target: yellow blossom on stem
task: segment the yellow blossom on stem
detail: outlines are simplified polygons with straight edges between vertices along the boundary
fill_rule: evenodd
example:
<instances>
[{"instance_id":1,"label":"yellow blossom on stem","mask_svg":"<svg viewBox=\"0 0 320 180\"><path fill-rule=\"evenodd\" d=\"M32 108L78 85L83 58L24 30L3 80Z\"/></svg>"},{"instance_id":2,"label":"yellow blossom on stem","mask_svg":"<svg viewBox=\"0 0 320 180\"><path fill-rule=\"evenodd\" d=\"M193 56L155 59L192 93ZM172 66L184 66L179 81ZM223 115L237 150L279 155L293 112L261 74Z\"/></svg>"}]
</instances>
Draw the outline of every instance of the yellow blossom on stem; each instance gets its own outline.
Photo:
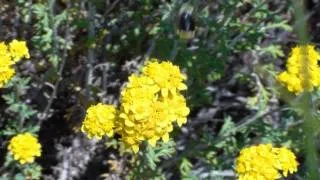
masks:
<instances>
[{"instance_id":1,"label":"yellow blossom on stem","mask_svg":"<svg viewBox=\"0 0 320 180\"><path fill-rule=\"evenodd\" d=\"M162 98L163 101L170 105L169 112L171 116L172 121L176 121L179 127L180 127L187 122L187 116L190 112L190 109L187 107L185 97L180 94L175 94L177 95L173 95L166 98Z\"/></svg>"},{"instance_id":2,"label":"yellow blossom on stem","mask_svg":"<svg viewBox=\"0 0 320 180\"><path fill-rule=\"evenodd\" d=\"M29 51L27 47L26 42L24 41L13 40L13 41L9 43L9 50L11 54L13 61L16 62L21 60L21 58L25 58L24 57L28 59L29 57L30 59Z\"/></svg>"},{"instance_id":3,"label":"yellow blossom on stem","mask_svg":"<svg viewBox=\"0 0 320 180\"><path fill-rule=\"evenodd\" d=\"M13 41L8 44L10 45L6 45L4 42L0 42L0 88L1 88L12 78L15 73L15 69L12 66L18 61L22 58L25 57L29 58L29 54L28 49L25 42L21 41L13 40Z\"/></svg>"},{"instance_id":4,"label":"yellow blossom on stem","mask_svg":"<svg viewBox=\"0 0 320 180\"><path fill-rule=\"evenodd\" d=\"M277 80L283 85L287 87L288 91L292 92L296 94L299 94L304 91L313 91L314 88L320 88L320 68L318 62L320 59L320 55L315 49L314 45L302 45L293 48L291 54L288 59L286 66L286 71L282 72L277 76Z\"/></svg>"},{"instance_id":5,"label":"yellow blossom on stem","mask_svg":"<svg viewBox=\"0 0 320 180\"><path fill-rule=\"evenodd\" d=\"M177 92L178 91L185 90L188 88L187 87L183 82L186 78L180 71L179 67L174 65L170 62L163 62L161 63L157 62L157 59L151 59L146 65L143 69L143 75L151 78L157 85L158 86L162 96L167 97L169 93L172 94L176 94Z\"/></svg>"},{"instance_id":6,"label":"yellow blossom on stem","mask_svg":"<svg viewBox=\"0 0 320 180\"><path fill-rule=\"evenodd\" d=\"M13 76L15 74L15 70L9 66L1 66L1 63L0 66L0 88L4 86Z\"/></svg>"},{"instance_id":7,"label":"yellow blossom on stem","mask_svg":"<svg viewBox=\"0 0 320 180\"><path fill-rule=\"evenodd\" d=\"M282 171L283 176L286 177L288 176L288 173L293 174L291 173L297 172L298 163L296 160L296 156L288 149L284 147L280 148L278 148L276 152L279 163L279 169L283 170Z\"/></svg>"},{"instance_id":8,"label":"yellow blossom on stem","mask_svg":"<svg viewBox=\"0 0 320 180\"><path fill-rule=\"evenodd\" d=\"M186 105L185 98L180 94L180 90L185 90L186 86L182 81L186 79L181 73L178 67L169 62L158 62L153 59L153 61L146 64L141 75L130 75L128 84L121 93L121 104L119 116L119 121L116 122L116 132L120 134L126 147L132 149L136 154L139 150L139 146L143 141L147 141L152 146L156 145L157 141L161 140L165 142L169 142L169 134L173 129L173 123L177 122L179 126L186 123L189 112L189 109Z\"/></svg>"},{"instance_id":9,"label":"yellow blossom on stem","mask_svg":"<svg viewBox=\"0 0 320 180\"><path fill-rule=\"evenodd\" d=\"M0 88L4 86L12 77L15 73L15 70L10 66L15 63L11 60L11 57L8 51L8 47L7 46L4 42L0 42Z\"/></svg>"},{"instance_id":10,"label":"yellow blossom on stem","mask_svg":"<svg viewBox=\"0 0 320 180\"><path fill-rule=\"evenodd\" d=\"M155 91L152 84L148 81L146 77L140 77L133 75L129 77L129 82L127 86L121 93L121 106L117 131L122 137L122 139L126 146L136 152L139 150L139 145L142 141L146 139L145 135L150 132L147 130L153 121L149 118L152 112L153 103L156 101Z\"/></svg>"},{"instance_id":11,"label":"yellow blossom on stem","mask_svg":"<svg viewBox=\"0 0 320 180\"><path fill-rule=\"evenodd\" d=\"M10 140L8 148L10 154L12 154L14 159L18 161L19 161L20 164L30 163L34 162L35 157L37 157L41 156L41 144L39 144L38 139L29 133L25 133L23 134L19 134L15 136Z\"/></svg>"},{"instance_id":12,"label":"yellow blossom on stem","mask_svg":"<svg viewBox=\"0 0 320 180\"><path fill-rule=\"evenodd\" d=\"M240 180L255 180L259 179L264 180L275 180L281 178L281 172L286 178L289 173L293 173L297 171L298 164L295 156L291 151L286 148L275 148L270 144L261 144L259 145L250 147L242 149L236 161L236 171Z\"/></svg>"},{"instance_id":13,"label":"yellow blossom on stem","mask_svg":"<svg viewBox=\"0 0 320 180\"><path fill-rule=\"evenodd\" d=\"M87 134L87 135L90 139L96 137L94 138L100 139L105 135L109 136L107 137L112 137L114 133L114 126L117 117L117 113L116 108L112 105L107 105L100 103L92 106L87 109L87 110L85 118L81 128L81 131Z\"/></svg>"}]
</instances>

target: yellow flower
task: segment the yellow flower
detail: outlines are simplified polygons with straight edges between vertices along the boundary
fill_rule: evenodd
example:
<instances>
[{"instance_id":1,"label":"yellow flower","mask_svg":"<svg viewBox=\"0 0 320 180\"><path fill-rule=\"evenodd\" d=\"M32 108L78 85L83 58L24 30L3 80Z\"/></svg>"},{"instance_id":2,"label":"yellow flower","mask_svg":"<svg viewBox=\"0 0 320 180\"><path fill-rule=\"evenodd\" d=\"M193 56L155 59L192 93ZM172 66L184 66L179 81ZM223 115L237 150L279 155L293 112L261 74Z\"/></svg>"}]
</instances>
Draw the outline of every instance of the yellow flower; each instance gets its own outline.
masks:
<instances>
[{"instance_id":1,"label":"yellow flower","mask_svg":"<svg viewBox=\"0 0 320 180\"><path fill-rule=\"evenodd\" d=\"M0 88L4 86L12 77L15 73L15 70L10 66L15 63L11 60L11 59L10 55L8 51L8 49L5 43L1 42L0 43Z\"/></svg>"},{"instance_id":2,"label":"yellow flower","mask_svg":"<svg viewBox=\"0 0 320 180\"><path fill-rule=\"evenodd\" d=\"M135 74L134 74L129 77L129 82L131 83L128 83L126 88L128 89L137 88L141 88L145 89L148 88L148 92L149 91L154 94L155 93L159 91L159 88L151 78L147 76L139 76Z\"/></svg>"},{"instance_id":3,"label":"yellow flower","mask_svg":"<svg viewBox=\"0 0 320 180\"><path fill-rule=\"evenodd\" d=\"M287 70L281 73L277 76L277 80L282 84L287 87L288 91L298 94L304 91L313 91L314 88L320 87L320 67L318 66L318 62L320 59L320 54L315 50L313 45L301 45L303 46L298 46L292 49L292 51L286 66Z\"/></svg>"},{"instance_id":4,"label":"yellow flower","mask_svg":"<svg viewBox=\"0 0 320 180\"><path fill-rule=\"evenodd\" d=\"M147 141L151 146L155 146L158 140L166 142L169 140L169 134L173 129L173 123L177 122L179 126L187 122L186 116L189 114L189 109L186 105L185 98L180 94L180 90L186 89L185 85L182 82L185 78L180 72L178 67L174 66L168 62L164 62L160 63L156 62L150 62L144 69L142 75L130 75L128 84L121 93L121 104L119 118L116 124L116 132L120 134L126 147L132 149L136 154L139 150L139 146L143 141ZM167 88L167 91L162 90Z\"/></svg>"},{"instance_id":5,"label":"yellow flower","mask_svg":"<svg viewBox=\"0 0 320 180\"><path fill-rule=\"evenodd\" d=\"M139 77L136 75L131 75L129 78L129 83L128 83L126 88L121 92L121 105L125 113L132 113L134 116L134 118L141 119L147 117L150 111L150 106L152 102L153 99L155 99L155 94L157 90L157 86L154 85L152 80L151 80L146 77Z\"/></svg>"},{"instance_id":6,"label":"yellow flower","mask_svg":"<svg viewBox=\"0 0 320 180\"><path fill-rule=\"evenodd\" d=\"M275 180L281 178L281 175L279 171L281 171L286 178L288 172L292 173L297 171L297 166L298 164L295 159L295 155L292 152L285 148L275 148L270 144L260 144L262 145L253 146L246 148L242 149L239 156L236 161L236 171L240 180L254 180L258 179L265 180Z\"/></svg>"},{"instance_id":7,"label":"yellow flower","mask_svg":"<svg viewBox=\"0 0 320 180\"><path fill-rule=\"evenodd\" d=\"M121 93L121 107L120 111L119 120L117 123L117 131L122 137L123 142L125 143L126 147L131 148L136 153L139 149L139 145L142 141L146 139L144 136L147 132L148 126L150 126L152 122L149 118L152 111L153 104L156 100L155 92L156 89L153 83L154 82L146 77L138 77L137 75L133 75L129 77L129 82L126 87Z\"/></svg>"},{"instance_id":8,"label":"yellow flower","mask_svg":"<svg viewBox=\"0 0 320 180\"><path fill-rule=\"evenodd\" d=\"M169 138L169 134L173 129L172 122L170 118L169 111L169 105L166 103L158 101L156 101L152 104L151 108L152 110L148 119L150 121L144 125L145 131L141 133L143 133L143 135L150 145L154 147L159 139L161 139L165 142L168 142Z\"/></svg>"},{"instance_id":9,"label":"yellow flower","mask_svg":"<svg viewBox=\"0 0 320 180\"><path fill-rule=\"evenodd\" d=\"M35 157L37 157L41 156L41 144L39 144L39 143L36 137L35 137L29 133L25 133L23 134L19 134L12 138L10 141L8 148L9 151L13 156L15 160L19 161L20 164L30 163L34 162Z\"/></svg>"},{"instance_id":10,"label":"yellow flower","mask_svg":"<svg viewBox=\"0 0 320 180\"><path fill-rule=\"evenodd\" d=\"M280 148L278 148L277 153L279 164L280 167L278 168L282 170L283 176L287 177L288 173L292 173L297 172L298 162L296 160L296 156L288 149L284 147Z\"/></svg>"},{"instance_id":11,"label":"yellow flower","mask_svg":"<svg viewBox=\"0 0 320 180\"><path fill-rule=\"evenodd\" d=\"M167 97L169 93L174 94L181 90L185 90L188 88L187 87L183 82L186 78L180 71L178 66L173 65L171 62L163 62L161 63L157 62L157 59L151 59L151 61L147 63L145 67L143 69L143 75L144 75L152 79L157 85L158 86L162 96Z\"/></svg>"},{"instance_id":12,"label":"yellow flower","mask_svg":"<svg viewBox=\"0 0 320 180\"><path fill-rule=\"evenodd\" d=\"M121 113L120 116L120 125L122 130L120 133L124 142L127 147L132 149L135 153L139 150L139 146L141 142L145 140L148 141L151 146L155 146L157 141L161 139L166 143L169 139L169 134L173 129L169 114L169 110L168 105L159 101L153 101L150 105L148 116L142 119L136 119L133 115L129 114Z\"/></svg>"},{"instance_id":13,"label":"yellow flower","mask_svg":"<svg viewBox=\"0 0 320 180\"><path fill-rule=\"evenodd\" d=\"M9 45L9 49L8 47L4 42L0 42L0 88L4 86L12 77L15 73L15 69L11 66L15 64L15 62L19 60L23 57L25 57L29 58L29 54L28 49L25 42L17 41L18 40L13 40Z\"/></svg>"},{"instance_id":14,"label":"yellow flower","mask_svg":"<svg viewBox=\"0 0 320 180\"><path fill-rule=\"evenodd\" d=\"M12 77L15 73L15 70L9 66L1 66L1 63L0 66L0 88L2 88Z\"/></svg>"},{"instance_id":15,"label":"yellow flower","mask_svg":"<svg viewBox=\"0 0 320 180\"><path fill-rule=\"evenodd\" d=\"M90 139L96 137L94 138L101 139L103 135L107 135L108 137L112 137L114 133L115 122L117 117L117 113L115 107L112 105L107 105L99 103L99 104L91 106L87 110L85 118L81 128L81 131L87 134L87 135Z\"/></svg>"},{"instance_id":16,"label":"yellow flower","mask_svg":"<svg viewBox=\"0 0 320 180\"><path fill-rule=\"evenodd\" d=\"M24 57L28 59L29 57L30 59L29 51L25 41L23 41L13 40L13 41L9 43L9 48L13 61L16 62L20 60Z\"/></svg>"},{"instance_id":17,"label":"yellow flower","mask_svg":"<svg viewBox=\"0 0 320 180\"><path fill-rule=\"evenodd\" d=\"M170 105L169 111L171 116L172 121L176 121L179 127L180 127L187 122L187 117L190 112L190 109L187 107L185 98L181 94L177 94L166 98L162 98L162 102L163 101Z\"/></svg>"}]
</instances>

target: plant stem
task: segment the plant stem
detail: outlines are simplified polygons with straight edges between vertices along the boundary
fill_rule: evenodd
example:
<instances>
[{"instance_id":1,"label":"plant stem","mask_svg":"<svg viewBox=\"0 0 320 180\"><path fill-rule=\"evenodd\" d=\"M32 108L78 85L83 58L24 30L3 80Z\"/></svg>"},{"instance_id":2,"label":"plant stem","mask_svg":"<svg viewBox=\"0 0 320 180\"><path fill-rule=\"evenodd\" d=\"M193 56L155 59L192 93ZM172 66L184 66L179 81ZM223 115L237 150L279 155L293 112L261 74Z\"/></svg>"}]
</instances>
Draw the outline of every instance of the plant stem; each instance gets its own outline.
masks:
<instances>
[{"instance_id":1,"label":"plant stem","mask_svg":"<svg viewBox=\"0 0 320 180\"><path fill-rule=\"evenodd\" d=\"M315 140L315 133L314 129L316 122L316 118L312 116L312 111L310 107L312 107L312 98L310 92L303 95L301 103L297 104L302 111L302 115L304 122L303 129L304 127L305 139L306 148L305 151L306 160L308 171L308 179L316 180L320 178L318 171L318 160L316 147ZM295 11L295 15L296 21L295 26L299 39L299 43L302 45L306 45L309 39L306 30L307 24L304 18L305 13L304 6L304 1L300 1L292 0ZM306 46L302 46L302 63L303 67L308 67L307 50ZM309 68L304 68L303 77L306 80L303 82L303 86L310 87L309 80L310 75L308 69Z\"/></svg>"}]
</instances>

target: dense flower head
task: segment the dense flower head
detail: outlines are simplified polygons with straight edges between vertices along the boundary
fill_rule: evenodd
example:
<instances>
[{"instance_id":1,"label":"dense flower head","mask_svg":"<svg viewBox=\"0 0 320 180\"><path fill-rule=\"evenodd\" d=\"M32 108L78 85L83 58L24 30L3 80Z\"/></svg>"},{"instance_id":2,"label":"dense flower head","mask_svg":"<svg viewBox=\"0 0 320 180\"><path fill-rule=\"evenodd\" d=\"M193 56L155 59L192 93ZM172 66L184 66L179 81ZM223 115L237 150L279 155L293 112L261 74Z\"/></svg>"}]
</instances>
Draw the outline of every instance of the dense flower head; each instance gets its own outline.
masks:
<instances>
[{"instance_id":1,"label":"dense flower head","mask_svg":"<svg viewBox=\"0 0 320 180\"><path fill-rule=\"evenodd\" d=\"M186 101L183 95L179 94L166 98L162 98L161 100L166 102L166 103L170 105L169 112L169 113L172 117L177 123L179 127L180 127L187 122L187 116L190 112L190 109L187 107L186 102Z\"/></svg>"},{"instance_id":2,"label":"dense flower head","mask_svg":"<svg viewBox=\"0 0 320 180\"><path fill-rule=\"evenodd\" d=\"M140 75L130 75L128 84L121 93L121 105L117 131L122 137L124 144L135 152L139 152L139 146L143 141L147 141L151 146L155 146L157 141L161 140L165 142L169 141L169 134L173 129L173 123L176 122L180 126L186 123L189 112L189 108L187 107L185 98L180 93L181 90L186 90L187 88L183 82L186 78L180 71L178 67L169 62L159 62L153 58L151 61L147 62Z\"/></svg>"},{"instance_id":3,"label":"dense flower head","mask_svg":"<svg viewBox=\"0 0 320 180\"><path fill-rule=\"evenodd\" d=\"M9 43L9 47L10 53L12 57L13 61L17 62L18 61L22 58L28 58L26 59L30 58L29 51L27 47L26 42L24 41L13 40L13 41Z\"/></svg>"},{"instance_id":4,"label":"dense flower head","mask_svg":"<svg viewBox=\"0 0 320 180\"><path fill-rule=\"evenodd\" d=\"M92 106L87 109L85 118L81 128L81 131L87 134L87 135L90 139L93 138L101 139L104 135L107 135L108 137L112 137L114 133L114 126L117 116L117 112L115 107L111 105L107 105L100 103L97 104Z\"/></svg>"},{"instance_id":5,"label":"dense flower head","mask_svg":"<svg viewBox=\"0 0 320 180\"><path fill-rule=\"evenodd\" d=\"M293 48L291 54L288 59L286 66L287 70L281 73L277 76L277 80L282 84L287 87L288 91L298 94L304 91L311 91L315 88L320 87L320 68L318 62L320 59L320 55L315 49L314 45L302 45Z\"/></svg>"},{"instance_id":6,"label":"dense flower head","mask_svg":"<svg viewBox=\"0 0 320 180\"><path fill-rule=\"evenodd\" d=\"M15 73L15 70L9 66L1 66L1 63L0 66L0 87L2 87L12 78Z\"/></svg>"},{"instance_id":7,"label":"dense flower head","mask_svg":"<svg viewBox=\"0 0 320 180\"><path fill-rule=\"evenodd\" d=\"M4 42L0 42L0 88L4 86L12 77L15 73L15 69L11 66L13 65L22 58L24 57L29 58L29 54L28 49L26 45L26 42L22 41L13 40L13 41L8 44L10 45L6 45Z\"/></svg>"},{"instance_id":8,"label":"dense flower head","mask_svg":"<svg viewBox=\"0 0 320 180\"><path fill-rule=\"evenodd\" d=\"M143 69L143 75L148 77L152 79L159 88L160 91L162 96L166 97L170 94L176 94L177 92L178 91L187 89L187 87L183 82L186 78L180 71L178 66L173 65L171 62L163 62L159 63L156 59L151 59Z\"/></svg>"},{"instance_id":9,"label":"dense flower head","mask_svg":"<svg viewBox=\"0 0 320 180\"><path fill-rule=\"evenodd\" d=\"M18 161L19 161L20 164L31 163L34 161L35 157L37 157L41 156L41 144L39 144L38 139L29 133L22 133L24 134L19 134L13 137L10 141L8 148L8 149L11 155L12 154L14 159Z\"/></svg>"},{"instance_id":10,"label":"dense flower head","mask_svg":"<svg viewBox=\"0 0 320 180\"><path fill-rule=\"evenodd\" d=\"M298 163L296 160L296 158L293 152L292 152L288 149L284 147L280 148L277 148L276 150L277 158L279 162L279 169L281 169L284 176L287 177L288 173L292 173L297 172Z\"/></svg>"},{"instance_id":11,"label":"dense flower head","mask_svg":"<svg viewBox=\"0 0 320 180\"><path fill-rule=\"evenodd\" d=\"M298 163L294 154L288 149L284 147L278 148L273 147L271 144L260 144L260 145L248 147L241 150L240 154L236 161L236 171L240 180L255 180L259 179L264 180L275 180L281 178L282 176L287 177L288 173L293 173L297 171Z\"/></svg>"}]
</instances>

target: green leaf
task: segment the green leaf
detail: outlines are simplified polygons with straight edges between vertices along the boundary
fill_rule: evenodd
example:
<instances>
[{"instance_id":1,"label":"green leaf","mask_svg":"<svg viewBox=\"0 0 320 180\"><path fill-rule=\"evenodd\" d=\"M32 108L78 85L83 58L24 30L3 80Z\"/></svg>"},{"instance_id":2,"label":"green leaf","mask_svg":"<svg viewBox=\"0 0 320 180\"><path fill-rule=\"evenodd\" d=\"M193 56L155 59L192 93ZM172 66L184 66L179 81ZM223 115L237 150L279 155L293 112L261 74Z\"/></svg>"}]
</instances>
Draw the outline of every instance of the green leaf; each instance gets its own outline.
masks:
<instances>
[{"instance_id":1,"label":"green leaf","mask_svg":"<svg viewBox=\"0 0 320 180\"><path fill-rule=\"evenodd\" d=\"M269 54L275 59L279 57L284 57L284 51L283 53L282 49L280 45L271 45L269 46L261 48L259 47L256 49L261 52L259 53L262 54Z\"/></svg>"},{"instance_id":2,"label":"green leaf","mask_svg":"<svg viewBox=\"0 0 320 180\"><path fill-rule=\"evenodd\" d=\"M235 123L233 122L231 117L229 116L223 120L225 121L218 135L221 136L225 136L231 133L232 133L232 131L235 127Z\"/></svg>"},{"instance_id":3,"label":"green leaf","mask_svg":"<svg viewBox=\"0 0 320 180\"><path fill-rule=\"evenodd\" d=\"M188 159L184 158L183 157L179 168L179 169L182 176L188 176L188 175L190 172L192 168L192 164L191 163Z\"/></svg>"},{"instance_id":4,"label":"green leaf","mask_svg":"<svg viewBox=\"0 0 320 180\"><path fill-rule=\"evenodd\" d=\"M289 25L287 20L284 20L278 23L271 23L261 29L262 31L266 31L270 29L274 29L277 28L282 29L289 32L292 32L293 30L292 26Z\"/></svg>"}]
</instances>

